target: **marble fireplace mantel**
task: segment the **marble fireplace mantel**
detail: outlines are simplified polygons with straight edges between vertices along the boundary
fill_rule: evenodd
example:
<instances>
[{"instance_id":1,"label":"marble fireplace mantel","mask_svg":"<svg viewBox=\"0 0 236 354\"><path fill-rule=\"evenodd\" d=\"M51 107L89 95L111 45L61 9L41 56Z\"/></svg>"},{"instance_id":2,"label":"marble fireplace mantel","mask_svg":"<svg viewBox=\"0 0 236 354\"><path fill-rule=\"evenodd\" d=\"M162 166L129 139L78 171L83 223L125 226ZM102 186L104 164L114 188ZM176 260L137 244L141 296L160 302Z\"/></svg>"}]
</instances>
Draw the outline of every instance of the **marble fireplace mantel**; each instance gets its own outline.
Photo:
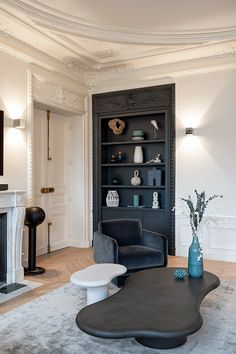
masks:
<instances>
[{"instance_id":1,"label":"marble fireplace mantel","mask_svg":"<svg viewBox=\"0 0 236 354\"><path fill-rule=\"evenodd\" d=\"M24 270L22 266L22 238L24 222L25 211L24 202L24 197L25 191L14 191L9 190L5 191L0 191L0 214L7 213L7 266L6 283L8 284L20 282L24 279Z\"/></svg>"}]
</instances>

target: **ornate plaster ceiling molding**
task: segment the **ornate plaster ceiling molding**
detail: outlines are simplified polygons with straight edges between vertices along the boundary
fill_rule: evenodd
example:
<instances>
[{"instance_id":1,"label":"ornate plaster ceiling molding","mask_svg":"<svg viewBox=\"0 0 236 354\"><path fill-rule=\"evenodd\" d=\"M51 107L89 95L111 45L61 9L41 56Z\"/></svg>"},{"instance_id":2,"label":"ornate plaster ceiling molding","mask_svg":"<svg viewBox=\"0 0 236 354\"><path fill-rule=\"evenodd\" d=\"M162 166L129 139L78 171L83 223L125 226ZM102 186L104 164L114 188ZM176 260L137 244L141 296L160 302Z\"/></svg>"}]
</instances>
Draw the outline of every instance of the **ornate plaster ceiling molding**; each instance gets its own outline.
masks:
<instances>
[{"instance_id":1,"label":"ornate plaster ceiling molding","mask_svg":"<svg viewBox=\"0 0 236 354\"><path fill-rule=\"evenodd\" d=\"M88 59L84 59L77 53L75 54L74 51L66 47L65 43L59 43L56 36L51 33L50 34L46 34L29 25L29 24L22 20L16 18L12 15L3 10L0 9L0 33L4 38L4 42L9 43L9 47L18 49L19 53L22 52L22 59L29 62L34 61L40 63L40 61L52 68L56 68L61 65L61 70L67 66L62 59L69 55L76 55L77 61L86 66L85 62L91 64L97 63ZM34 41L37 35L38 41Z\"/></svg>"},{"instance_id":2,"label":"ornate plaster ceiling molding","mask_svg":"<svg viewBox=\"0 0 236 354\"><path fill-rule=\"evenodd\" d=\"M59 77L69 80L73 83L79 85L83 85L84 81L84 72L78 70L76 71L71 68L68 59L65 63L62 59L60 60L49 55L41 50L34 47L30 44L23 41L17 38L10 33L7 28L2 31L0 25L0 49L4 52L13 56L23 61L28 63L32 63L42 67L50 72L56 72ZM77 67L79 67L79 61L77 58Z\"/></svg>"},{"instance_id":3,"label":"ornate plaster ceiling molding","mask_svg":"<svg viewBox=\"0 0 236 354\"><path fill-rule=\"evenodd\" d=\"M70 57L69 56L61 58L61 61L66 68L74 72L80 73L82 75L87 71L91 68L90 67L89 65L85 63L80 61L80 60L73 57Z\"/></svg>"},{"instance_id":4,"label":"ornate plaster ceiling molding","mask_svg":"<svg viewBox=\"0 0 236 354\"><path fill-rule=\"evenodd\" d=\"M206 28L186 30L157 31L139 30L141 29L119 27L104 25L100 25L73 15L60 11L34 0L29 1L13 0L2 0L3 3L14 7L29 17L36 24L43 27L60 33L69 34L102 40L114 42L141 44L154 44L183 45L181 44L192 45L198 43L198 44L220 40L227 40L236 38L236 26L213 28Z\"/></svg>"},{"instance_id":5,"label":"ornate plaster ceiling molding","mask_svg":"<svg viewBox=\"0 0 236 354\"><path fill-rule=\"evenodd\" d=\"M36 75L38 74L33 74L32 81L32 85L33 99L40 102L52 104L54 106L60 107L64 109L67 109L74 112L81 113L85 113L85 106L84 97L81 96L62 87L56 82L50 81L46 78L42 76Z\"/></svg>"},{"instance_id":6,"label":"ornate plaster ceiling molding","mask_svg":"<svg viewBox=\"0 0 236 354\"><path fill-rule=\"evenodd\" d=\"M95 73L93 81L92 89L95 93L102 89L108 90L117 87L125 87L137 83L140 85L146 85L156 80L172 80L176 77L194 75L206 72L235 68L236 66L236 51L233 49L231 53L224 53L222 52L217 55L210 57L203 57L196 59L183 60L175 63L159 65L152 65L144 67L136 67L131 65L127 66L123 66L122 70L117 70L117 68L113 68L112 70ZM89 85L90 81L86 83Z\"/></svg>"},{"instance_id":7,"label":"ornate plaster ceiling molding","mask_svg":"<svg viewBox=\"0 0 236 354\"><path fill-rule=\"evenodd\" d=\"M94 70L90 70L90 77L93 72L93 79L86 82L87 86L99 85L105 81L113 83L116 80L125 80L128 78L135 80L139 73L145 72L146 77L150 78L158 72L158 76L163 73L165 74L170 72L184 71L184 67L186 64L186 69L201 69L201 65L204 68L211 65L211 63L214 68L216 65L235 64L236 60L236 41L230 41L232 42L218 43L203 47L201 46L193 48L188 51L186 50L163 55L144 58L137 60L128 61L125 63L118 65L109 66Z\"/></svg>"}]
</instances>

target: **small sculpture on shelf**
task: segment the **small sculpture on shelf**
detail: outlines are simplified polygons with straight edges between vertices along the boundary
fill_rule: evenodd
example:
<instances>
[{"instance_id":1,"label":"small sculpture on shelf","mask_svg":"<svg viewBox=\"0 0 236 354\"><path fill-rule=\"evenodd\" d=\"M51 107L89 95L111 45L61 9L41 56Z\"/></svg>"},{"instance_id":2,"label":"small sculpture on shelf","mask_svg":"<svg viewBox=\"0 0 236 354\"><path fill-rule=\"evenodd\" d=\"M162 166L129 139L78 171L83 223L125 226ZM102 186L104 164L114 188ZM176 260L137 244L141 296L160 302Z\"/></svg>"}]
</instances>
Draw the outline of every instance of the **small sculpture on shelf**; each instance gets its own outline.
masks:
<instances>
[{"instance_id":1,"label":"small sculpture on shelf","mask_svg":"<svg viewBox=\"0 0 236 354\"><path fill-rule=\"evenodd\" d=\"M160 158L161 155L159 153L155 155L154 158L147 162L148 163L161 163L162 162Z\"/></svg>"},{"instance_id":2,"label":"small sculpture on shelf","mask_svg":"<svg viewBox=\"0 0 236 354\"><path fill-rule=\"evenodd\" d=\"M113 133L116 135L120 135L122 134L125 127L125 122L123 120L119 119L111 119L113 120L109 120L108 125L111 130L112 128Z\"/></svg>"},{"instance_id":3,"label":"small sculpture on shelf","mask_svg":"<svg viewBox=\"0 0 236 354\"><path fill-rule=\"evenodd\" d=\"M108 161L111 163L121 163L125 162L126 157L124 153L120 151L119 151L117 155L113 153L111 156L111 159Z\"/></svg>"},{"instance_id":4,"label":"small sculpture on shelf","mask_svg":"<svg viewBox=\"0 0 236 354\"><path fill-rule=\"evenodd\" d=\"M161 182L162 172L161 170L156 168L157 167L153 167L152 169L148 171L148 185L151 186L161 186Z\"/></svg>"},{"instance_id":5,"label":"small sculpture on shelf","mask_svg":"<svg viewBox=\"0 0 236 354\"><path fill-rule=\"evenodd\" d=\"M134 175L131 179L131 183L133 186L137 186L141 184L141 178L139 176L139 172L140 171L136 170L134 171Z\"/></svg>"},{"instance_id":6,"label":"small sculpture on shelf","mask_svg":"<svg viewBox=\"0 0 236 354\"><path fill-rule=\"evenodd\" d=\"M123 152L119 151L117 157L117 159L119 163L123 163L125 160L125 154Z\"/></svg>"},{"instance_id":7,"label":"small sculpture on shelf","mask_svg":"<svg viewBox=\"0 0 236 354\"><path fill-rule=\"evenodd\" d=\"M154 139L157 139L157 132L159 128L158 127L156 120L151 120L150 123L153 127L153 135Z\"/></svg>"},{"instance_id":8,"label":"small sculpture on shelf","mask_svg":"<svg viewBox=\"0 0 236 354\"><path fill-rule=\"evenodd\" d=\"M108 162L112 163L116 163L117 161L115 154L112 154L111 157L110 161Z\"/></svg>"},{"instance_id":9,"label":"small sculpture on shelf","mask_svg":"<svg viewBox=\"0 0 236 354\"><path fill-rule=\"evenodd\" d=\"M115 174L112 179L112 184L114 185L118 185L120 183L120 179L118 174Z\"/></svg>"},{"instance_id":10,"label":"small sculpture on shelf","mask_svg":"<svg viewBox=\"0 0 236 354\"><path fill-rule=\"evenodd\" d=\"M153 192L153 199L152 208L155 209L159 209L160 208L158 198L158 192Z\"/></svg>"}]
</instances>

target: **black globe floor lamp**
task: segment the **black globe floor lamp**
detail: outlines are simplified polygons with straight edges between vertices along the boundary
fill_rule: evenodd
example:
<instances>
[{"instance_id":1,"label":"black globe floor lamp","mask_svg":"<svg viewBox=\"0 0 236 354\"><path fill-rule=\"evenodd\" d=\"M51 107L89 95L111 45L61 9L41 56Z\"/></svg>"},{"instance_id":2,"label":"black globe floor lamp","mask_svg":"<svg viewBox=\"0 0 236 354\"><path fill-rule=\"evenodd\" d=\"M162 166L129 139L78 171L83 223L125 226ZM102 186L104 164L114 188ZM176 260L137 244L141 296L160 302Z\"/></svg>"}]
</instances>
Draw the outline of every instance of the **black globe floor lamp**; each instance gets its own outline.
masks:
<instances>
[{"instance_id":1,"label":"black globe floor lamp","mask_svg":"<svg viewBox=\"0 0 236 354\"><path fill-rule=\"evenodd\" d=\"M41 274L45 272L45 269L41 267L37 267L36 264L36 227L42 223L45 219L45 213L43 209L37 206L32 206L34 207L30 207L26 208L25 222L24 223L28 228L29 232L28 249L28 268L24 268L24 274L27 275L34 275Z\"/></svg>"}]
</instances>

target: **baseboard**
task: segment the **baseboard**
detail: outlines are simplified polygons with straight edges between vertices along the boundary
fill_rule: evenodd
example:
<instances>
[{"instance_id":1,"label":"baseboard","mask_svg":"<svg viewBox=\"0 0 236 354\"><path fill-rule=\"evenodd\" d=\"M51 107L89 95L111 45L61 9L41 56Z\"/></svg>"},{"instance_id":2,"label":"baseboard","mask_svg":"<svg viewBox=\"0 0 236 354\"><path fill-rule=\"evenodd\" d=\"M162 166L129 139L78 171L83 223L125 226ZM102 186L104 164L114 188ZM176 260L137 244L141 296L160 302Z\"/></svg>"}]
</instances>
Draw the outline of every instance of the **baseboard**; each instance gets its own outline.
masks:
<instances>
[{"instance_id":1,"label":"baseboard","mask_svg":"<svg viewBox=\"0 0 236 354\"><path fill-rule=\"evenodd\" d=\"M82 248L88 248L92 246L90 245L86 242L80 241L76 241L72 240L74 241L71 240L69 243L70 248L71 247Z\"/></svg>"}]
</instances>

